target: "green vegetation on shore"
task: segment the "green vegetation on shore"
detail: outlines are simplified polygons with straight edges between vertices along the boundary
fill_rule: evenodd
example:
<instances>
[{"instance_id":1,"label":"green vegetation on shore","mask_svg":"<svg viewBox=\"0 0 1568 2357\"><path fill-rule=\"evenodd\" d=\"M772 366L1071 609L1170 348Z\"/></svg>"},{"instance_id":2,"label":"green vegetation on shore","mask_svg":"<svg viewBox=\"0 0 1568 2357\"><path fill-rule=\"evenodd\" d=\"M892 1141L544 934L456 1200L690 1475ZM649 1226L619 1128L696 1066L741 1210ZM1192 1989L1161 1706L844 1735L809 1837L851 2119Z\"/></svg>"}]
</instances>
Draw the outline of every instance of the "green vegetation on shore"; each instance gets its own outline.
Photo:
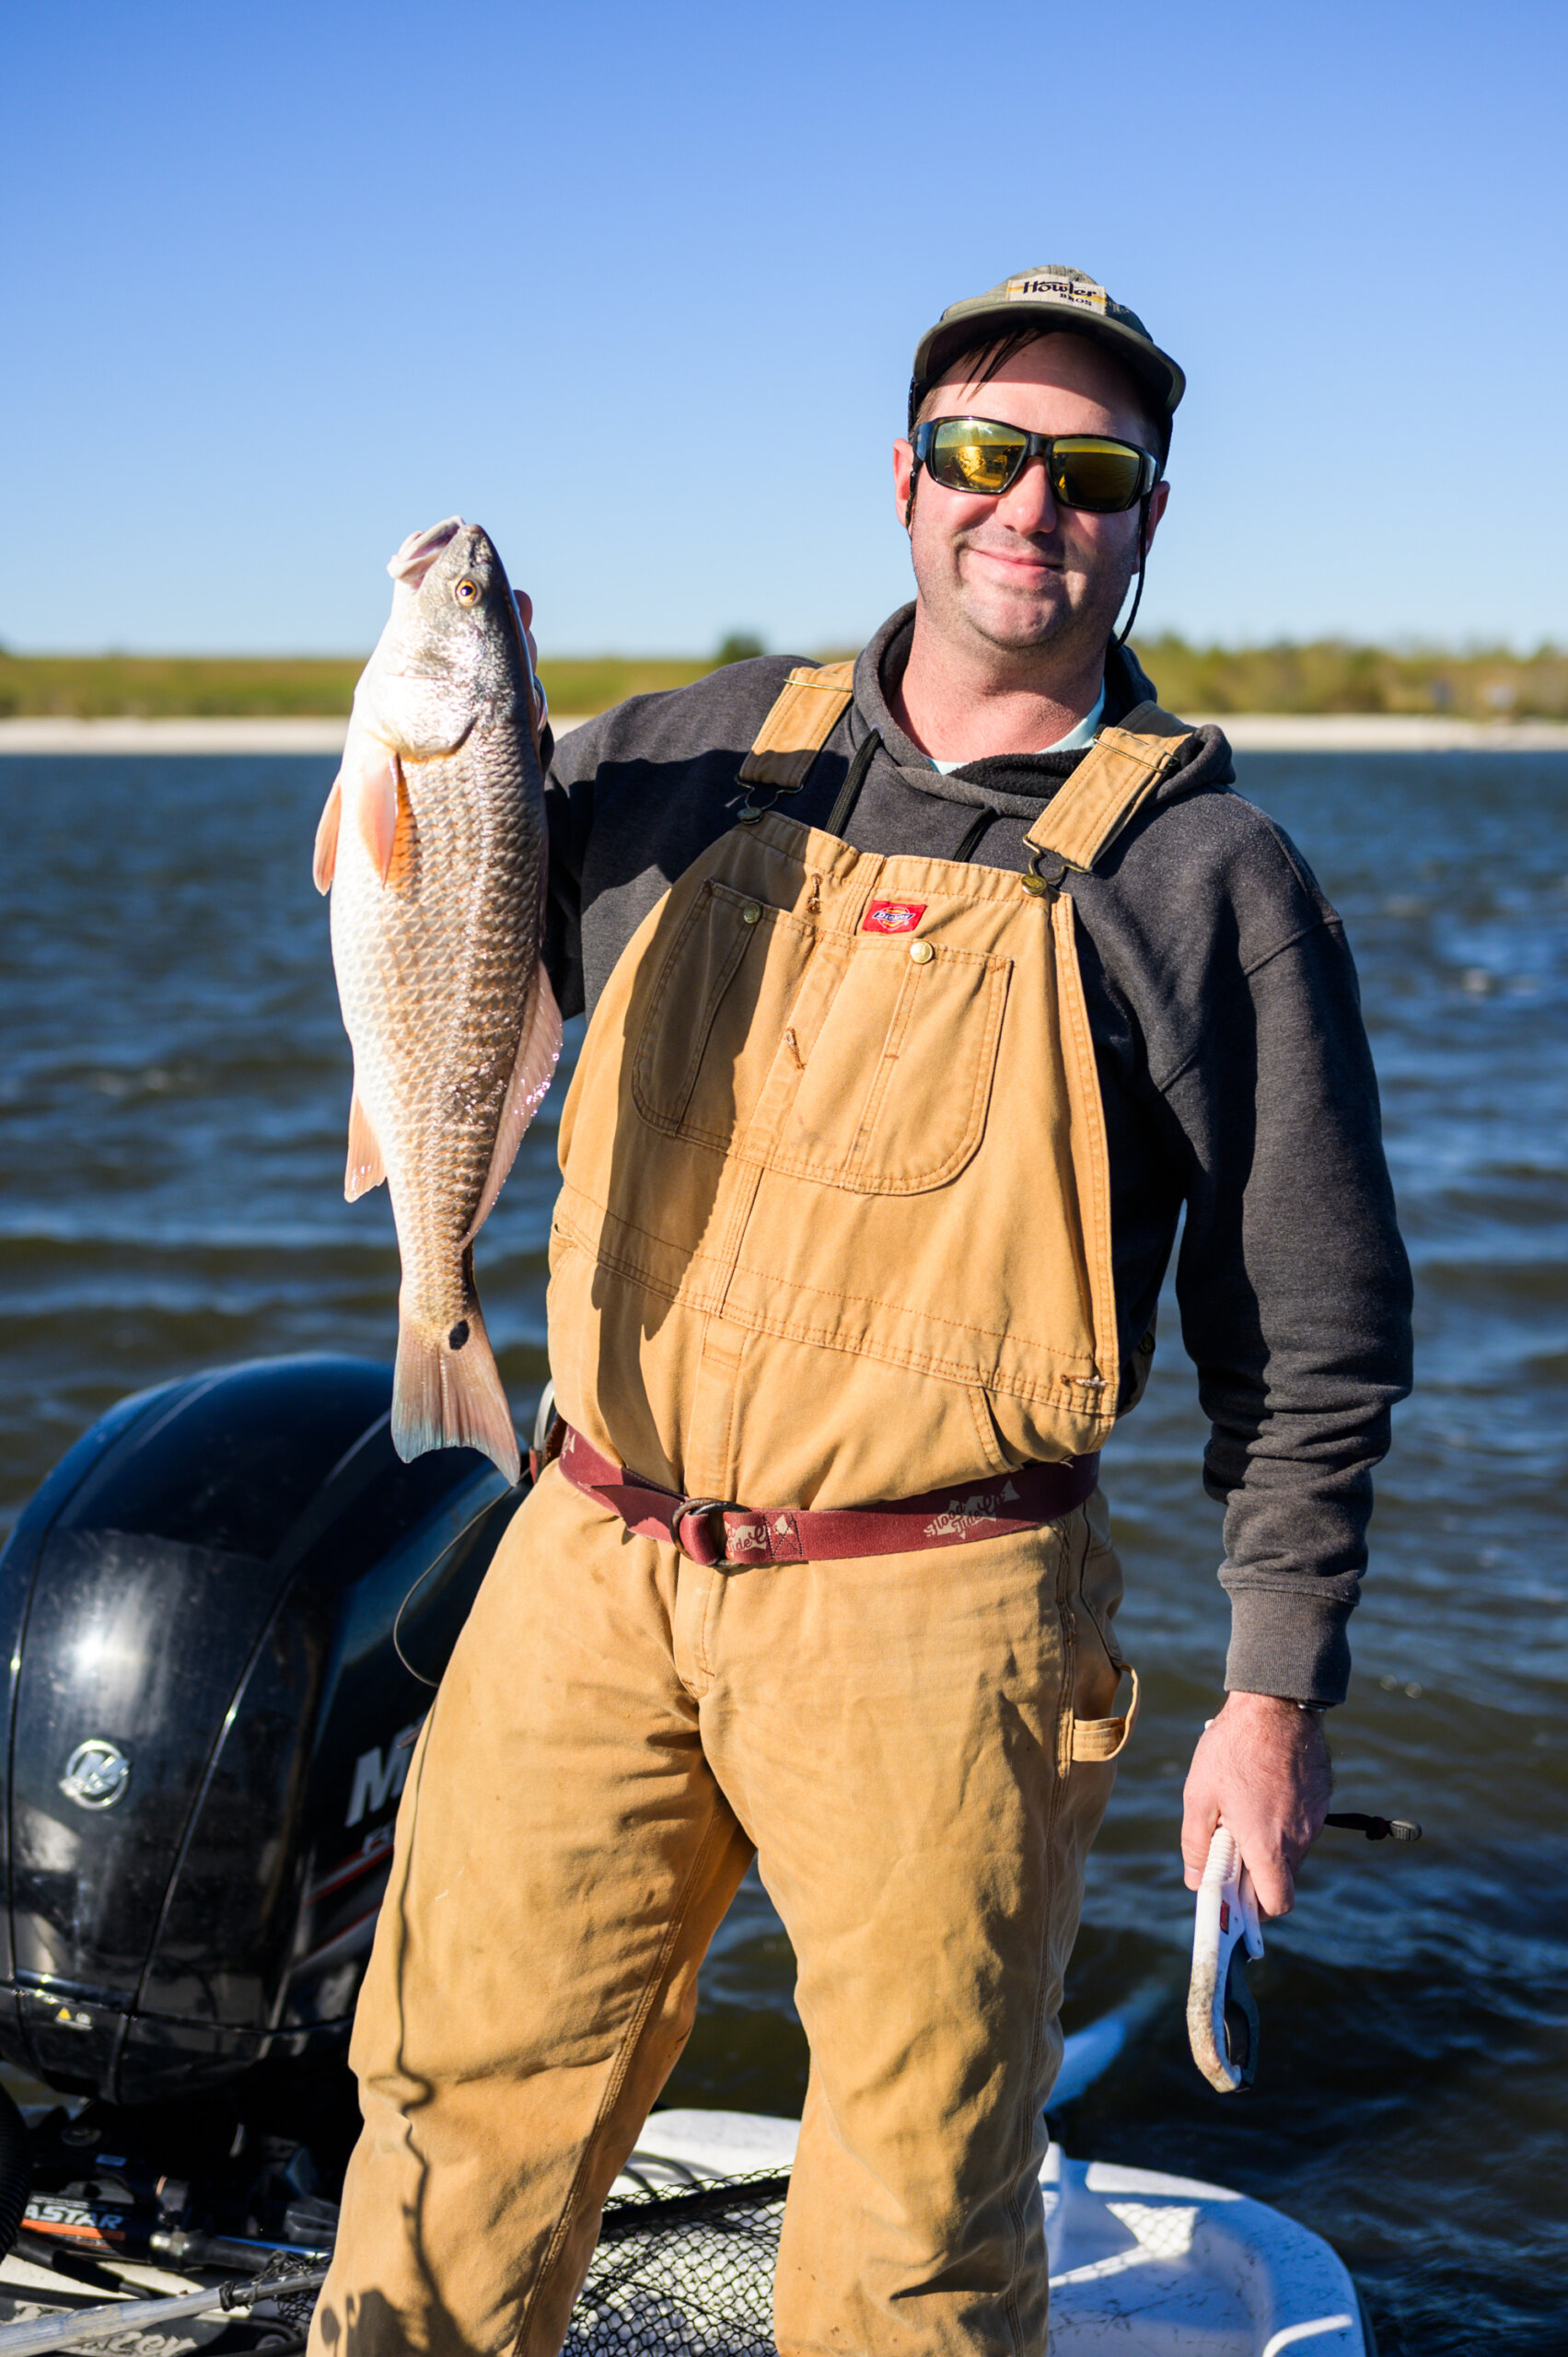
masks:
<instances>
[{"instance_id":1,"label":"green vegetation on shore","mask_svg":"<svg viewBox=\"0 0 1568 2357\"><path fill-rule=\"evenodd\" d=\"M0 717L61 716L82 719L130 716L151 718L303 717L346 715L364 658L335 659L101 656L17 656L0 650Z\"/></svg>"},{"instance_id":2,"label":"green vegetation on shore","mask_svg":"<svg viewBox=\"0 0 1568 2357\"><path fill-rule=\"evenodd\" d=\"M1132 642L1166 707L1182 714L1411 714L1487 721L1568 717L1568 650L1544 646L1526 658L1500 649L1458 654L1397 650L1333 640L1237 649L1193 646L1174 634Z\"/></svg>"},{"instance_id":3,"label":"green vegetation on shore","mask_svg":"<svg viewBox=\"0 0 1568 2357\"><path fill-rule=\"evenodd\" d=\"M196 657L109 656L17 656L0 649L0 718L346 717L365 657ZM714 658L668 659L608 656L540 662L540 670L552 708L563 714L589 715L633 694L688 685L715 668Z\"/></svg>"},{"instance_id":4,"label":"green vegetation on shore","mask_svg":"<svg viewBox=\"0 0 1568 2357\"><path fill-rule=\"evenodd\" d=\"M1191 715L1235 713L1408 713L1486 720L1568 717L1568 651L1547 646L1526 657L1502 650L1457 653L1397 651L1332 640L1251 648L1199 647L1170 634L1134 642L1167 707ZM0 649L0 717L333 717L346 715L363 658L16 656ZM725 656L761 652L756 642L736 638L707 658L545 657L540 667L552 708L562 714L588 715L634 694L684 686L710 673Z\"/></svg>"}]
</instances>

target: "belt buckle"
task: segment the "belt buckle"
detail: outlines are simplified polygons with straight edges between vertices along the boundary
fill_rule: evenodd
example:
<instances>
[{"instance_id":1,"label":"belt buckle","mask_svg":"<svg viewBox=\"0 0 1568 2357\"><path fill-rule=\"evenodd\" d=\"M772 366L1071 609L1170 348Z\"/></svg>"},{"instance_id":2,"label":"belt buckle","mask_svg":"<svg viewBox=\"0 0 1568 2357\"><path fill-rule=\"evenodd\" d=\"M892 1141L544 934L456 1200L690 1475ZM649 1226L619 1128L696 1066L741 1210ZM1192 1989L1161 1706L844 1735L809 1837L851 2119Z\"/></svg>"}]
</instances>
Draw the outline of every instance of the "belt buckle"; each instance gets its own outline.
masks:
<instances>
[{"instance_id":1,"label":"belt buckle","mask_svg":"<svg viewBox=\"0 0 1568 2357\"><path fill-rule=\"evenodd\" d=\"M706 1525L706 1516L725 1512L726 1502L713 1499L686 1497L677 1501L670 1512L670 1533L675 1545L689 1559L703 1568L726 1568L726 1562L721 1525L720 1543L715 1545ZM683 1534L687 1521L696 1522L706 1551L688 1543Z\"/></svg>"}]
</instances>

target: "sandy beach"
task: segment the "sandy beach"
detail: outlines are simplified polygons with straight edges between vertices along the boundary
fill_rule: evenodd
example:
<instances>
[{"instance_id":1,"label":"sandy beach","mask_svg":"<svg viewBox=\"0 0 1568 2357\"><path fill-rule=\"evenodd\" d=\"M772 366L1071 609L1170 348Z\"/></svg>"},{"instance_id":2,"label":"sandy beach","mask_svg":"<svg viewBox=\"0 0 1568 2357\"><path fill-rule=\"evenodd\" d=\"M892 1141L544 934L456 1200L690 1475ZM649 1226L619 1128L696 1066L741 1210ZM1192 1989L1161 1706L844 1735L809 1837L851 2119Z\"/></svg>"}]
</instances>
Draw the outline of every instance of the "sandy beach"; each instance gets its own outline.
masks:
<instances>
[{"instance_id":1,"label":"sandy beach","mask_svg":"<svg viewBox=\"0 0 1568 2357\"><path fill-rule=\"evenodd\" d=\"M24 718L0 720L0 755L331 753L342 750L346 723L332 718L112 719ZM1483 723L1406 714L1259 714L1216 715L1237 751L1381 752L1568 752L1568 723L1539 721ZM558 737L582 725L584 715L560 715L553 723Z\"/></svg>"}]
</instances>

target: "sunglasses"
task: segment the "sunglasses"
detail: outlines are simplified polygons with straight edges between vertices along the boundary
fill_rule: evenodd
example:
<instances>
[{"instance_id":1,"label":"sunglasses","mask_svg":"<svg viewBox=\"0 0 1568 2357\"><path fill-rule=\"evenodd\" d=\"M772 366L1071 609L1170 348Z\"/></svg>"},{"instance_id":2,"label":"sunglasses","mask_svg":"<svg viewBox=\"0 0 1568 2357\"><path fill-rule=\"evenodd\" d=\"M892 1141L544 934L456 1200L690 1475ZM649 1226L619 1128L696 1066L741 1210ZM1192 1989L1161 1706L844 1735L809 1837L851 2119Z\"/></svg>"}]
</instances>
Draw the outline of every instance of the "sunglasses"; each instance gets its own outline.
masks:
<instances>
[{"instance_id":1,"label":"sunglasses","mask_svg":"<svg viewBox=\"0 0 1568 2357\"><path fill-rule=\"evenodd\" d=\"M938 483L952 491L993 497L1007 492L1034 457L1042 458L1054 498L1061 506L1094 513L1125 512L1152 491L1159 476L1159 462L1146 450L1110 437L1088 435L1048 436L1009 424L977 417L929 419L916 429L913 445L916 470L923 465Z\"/></svg>"}]
</instances>

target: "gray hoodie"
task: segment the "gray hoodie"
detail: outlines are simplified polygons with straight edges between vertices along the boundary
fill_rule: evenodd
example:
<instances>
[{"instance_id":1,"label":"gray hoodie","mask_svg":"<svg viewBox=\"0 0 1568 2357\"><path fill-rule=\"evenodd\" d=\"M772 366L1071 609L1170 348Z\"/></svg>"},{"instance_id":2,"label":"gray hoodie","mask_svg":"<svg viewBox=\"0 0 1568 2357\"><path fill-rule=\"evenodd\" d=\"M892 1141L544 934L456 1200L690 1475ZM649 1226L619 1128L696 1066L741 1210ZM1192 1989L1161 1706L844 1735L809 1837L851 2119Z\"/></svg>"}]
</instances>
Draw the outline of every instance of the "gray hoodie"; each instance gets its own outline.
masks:
<instances>
[{"instance_id":1,"label":"gray hoodie","mask_svg":"<svg viewBox=\"0 0 1568 2357\"><path fill-rule=\"evenodd\" d=\"M1179 1224L1177 1299L1211 1434L1204 1455L1205 1487L1225 1504L1224 1583L1233 1601L1226 1686L1304 1701L1342 1701L1351 1666L1346 1629L1365 1565L1372 1469L1388 1447L1390 1407L1410 1389L1410 1278L1381 1144L1376 1087L1343 928L1295 845L1259 808L1236 795L1229 746L1208 726L1092 875L1068 878L1108 1127L1118 1321L1124 1366L1148 1331ZM571 733L550 766L551 865L547 956L563 1013L591 1008L633 932L667 888L735 819L738 768L795 658L769 657L726 668L688 690L634 699ZM943 777L893 721L885 694L906 660L913 606L894 614L856 661L854 699L802 789L778 807L807 824L825 825L854 753L872 731L881 738L842 834L857 848L1024 868L1023 834L1082 752L987 759ZM1113 655L1107 670L1107 723L1156 691L1130 655Z\"/></svg>"}]
</instances>

